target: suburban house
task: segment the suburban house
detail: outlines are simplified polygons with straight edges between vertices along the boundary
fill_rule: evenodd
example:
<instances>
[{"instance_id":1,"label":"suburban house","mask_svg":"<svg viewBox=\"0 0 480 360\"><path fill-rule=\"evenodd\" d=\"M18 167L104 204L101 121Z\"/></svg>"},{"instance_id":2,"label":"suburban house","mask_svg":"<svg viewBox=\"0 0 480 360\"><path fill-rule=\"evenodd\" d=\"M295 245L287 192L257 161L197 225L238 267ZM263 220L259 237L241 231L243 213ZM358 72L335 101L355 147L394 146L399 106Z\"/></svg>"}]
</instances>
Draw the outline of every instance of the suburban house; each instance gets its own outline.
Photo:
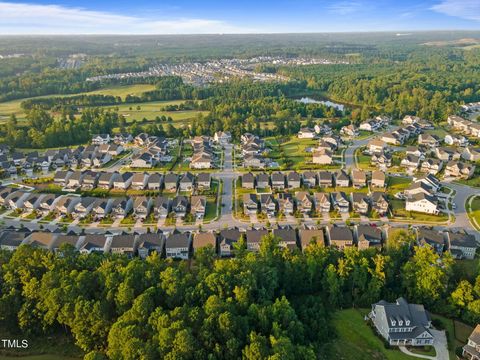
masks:
<instances>
[{"instance_id":1,"label":"suburban house","mask_svg":"<svg viewBox=\"0 0 480 360\"><path fill-rule=\"evenodd\" d=\"M368 214L369 209L369 205L370 205L368 196L364 193L354 192L351 195L352 205L353 211L359 214L364 215Z\"/></svg>"},{"instance_id":2,"label":"suburban house","mask_svg":"<svg viewBox=\"0 0 480 360\"><path fill-rule=\"evenodd\" d=\"M325 239L323 230L321 228L319 229L313 227L311 228L305 226L305 227L299 229L299 236L300 244L303 252L310 244L314 243L317 244L321 246L325 246Z\"/></svg>"},{"instance_id":3,"label":"suburban house","mask_svg":"<svg viewBox=\"0 0 480 360\"><path fill-rule=\"evenodd\" d=\"M63 216L71 214L71 213L74 209L75 205L80 202L81 198L80 197L68 196L63 196L56 202L55 207L55 209L59 215L63 215Z\"/></svg>"},{"instance_id":4,"label":"suburban house","mask_svg":"<svg viewBox=\"0 0 480 360\"><path fill-rule=\"evenodd\" d=\"M143 220L147 218L150 212L152 205L152 200L150 197L142 196L137 196L136 198L135 196L133 203L134 217L137 219L141 219Z\"/></svg>"},{"instance_id":5,"label":"suburban house","mask_svg":"<svg viewBox=\"0 0 480 360\"><path fill-rule=\"evenodd\" d=\"M28 195L24 201L23 206L25 212L29 212L30 213L34 211L39 207L41 202L44 195L35 193L33 193Z\"/></svg>"},{"instance_id":6,"label":"suburban house","mask_svg":"<svg viewBox=\"0 0 480 360\"><path fill-rule=\"evenodd\" d=\"M303 182L304 186L309 187L311 188L316 186L317 182L317 173L312 171L305 171L303 174Z\"/></svg>"},{"instance_id":7,"label":"suburban house","mask_svg":"<svg viewBox=\"0 0 480 360\"><path fill-rule=\"evenodd\" d=\"M420 169L421 172L429 173L430 174L435 175L440 172L443 166L443 161L439 159L435 159L429 158L422 162Z\"/></svg>"},{"instance_id":8,"label":"suburban house","mask_svg":"<svg viewBox=\"0 0 480 360\"><path fill-rule=\"evenodd\" d=\"M111 242L109 248L110 252L113 254L119 254L126 255L131 258L135 252L135 235L129 234L122 234L120 235L116 235L111 238Z\"/></svg>"},{"instance_id":9,"label":"suburban house","mask_svg":"<svg viewBox=\"0 0 480 360\"><path fill-rule=\"evenodd\" d=\"M165 252L166 258L170 258L188 260L192 251L192 237L191 233L187 232L180 233L175 231L175 232L168 236L165 243Z\"/></svg>"},{"instance_id":10,"label":"suburban house","mask_svg":"<svg viewBox=\"0 0 480 360\"><path fill-rule=\"evenodd\" d=\"M315 130L310 128L308 128L304 127L306 128L301 128L299 132L298 133L298 138L301 139L311 139L315 138L316 134Z\"/></svg>"},{"instance_id":11,"label":"suburban house","mask_svg":"<svg viewBox=\"0 0 480 360\"><path fill-rule=\"evenodd\" d=\"M62 187L66 186L68 182L69 178L72 174L73 172L70 170L59 170L61 171L57 171L54 176L54 184Z\"/></svg>"},{"instance_id":12,"label":"suburban house","mask_svg":"<svg viewBox=\"0 0 480 360\"><path fill-rule=\"evenodd\" d=\"M38 248L50 250L54 240L58 235L57 233L47 232L37 231L39 232L32 232L30 236L27 240L28 244L33 247Z\"/></svg>"},{"instance_id":13,"label":"suburban house","mask_svg":"<svg viewBox=\"0 0 480 360\"><path fill-rule=\"evenodd\" d=\"M464 232L457 232L447 231L446 234L449 249L454 258L459 259L474 259L478 246L477 242L474 235L471 235Z\"/></svg>"},{"instance_id":14,"label":"suburban house","mask_svg":"<svg viewBox=\"0 0 480 360\"><path fill-rule=\"evenodd\" d=\"M332 164L333 162L333 154L331 151L321 148L323 149L316 149L312 152L313 156L312 162L315 164L326 165Z\"/></svg>"},{"instance_id":15,"label":"suburban house","mask_svg":"<svg viewBox=\"0 0 480 360\"><path fill-rule=\"evenodd\" d=\"M103 235L93 234L88 234L86 235L85 235L84 239L79 249L80 253L84 253L88 254L94 252L104 252L107 238Z\"/></svg>"},{"instance_id":16,"label":"suburban house","mask_svg":"<svg viewBox=\"0 0 480 360\"><path fill-rule=\"evenodd\" d=\"M287 248L291 250L298 249L297 244L297 235L296 230L288 226L284 227L281 227L273 229L273 236L279 240L279 246L285 248Z\"/></svg>"},{"instance_id":17,"label":"suburban house","mask_svg":"<svg viewBox=\"0 0 480 360\"><path fill-rule=\"evenodd\" d=\"M29 237L31 233L28 231L21 231L5 230L0 233L0 249L5 250L13 251L17 249L25 241L25 239Z\"/></svg>"},{"instance_id":18,"label":"suburban house","mask_svg":"<svg viewBox=\"0 0 480 360\"><path fill-rule=\"evenodd\" d=\"M408 170L406 171L414 172L417 170L420 164L420 158L417 156L411 154L407 154L407 156L403 159L401 161L401 166L406 168Z\"/></svg>"},{"instance_id":19,"label":"suburban house","mask_svg":"<svg viewBox=\"0 0 480 360\"><path fill-rule=\"evenodd\" d=\"M386 176L384 172L379 170L374 170L372 173L371 182L371 186L373 187L384 188L385 186Z\"/></svg>"},{"instance_id":20,"label":"suburban house","mask_svg":"<svg viewBox=\"0 0 480 360\"><path fill-rule=\"evenodd\" d=\"M273 217L276 215L276 211L277 207L276 208L276 203L272 194L261 194L260 197L260 205L261 211L267 215L268 218Z\"/></svg>"},{"instance_id":21,"label":"suburban house","mask_svg":"<svg viewBox=\"0 0 480 360\"><path fill-rule=\"evenodd\" d=\"M242 234L238 228L233 228L229 229L225 229L220 231L219 236L219 255L222 257L228 257L233 254L234 246L239 240Z\"/></svg>"},{"instance_id":22,"label":"suburban house","mask_svg":"<svg viewBox=\"0 0 480 360\"><path fill-rule=\"evenodd\" d=\"M178 182L178 175L173 173L169 173L164 176L164 182L165 190L174 192L177 190Z\"/></svg>"},{"instance_id":23,"label":"suburban house","mask_svg":"<svg viewBox=\"0 0 480 360\"><path fill-rule=\"evenodd\" d=\"M387 149L388 145L382 140L377 138L375 139L370 140L367 146L368 151L372 154L375 153L379 152L383 152Z\"/></svg>"},{"instance_id":24,"label":"suburban house","mask_svg":"<svg viewBox=\"0 0 480 360\"><path fill-rule=\"evenodd\" d=\"M438 146L440 141L435 135L425 134L426 133L418 135L418 144L421 145L425 145L433 148L434 147Z\"/></svg>"},{"instance_id":25,"label":"suburban house","mask_svg":"<svg viewBox=\"0 0 480 360\"><path fill-rule=\"evenodd\" d=\"M430 174L427 174L422 176L416 177L415 176L413 180L415 184L419 182L423 183L428 186L431 190L431 192L436 193L441 188L441 184L440 182L434 175Z\"/></svg>"},{"instance_id":26,"label":"suburban house","mask_svg":"<svg viewBox=\"0 0 480 360\"><path fill-rule=\"evenodd\" d=\"M164 254L165 242L165 236L161 233L143 233L138 236L137 243L138 243L137 252L140 258L144 259L154 252L156 252L161 258Z\"/></svg>"},{"instance_id":27,"label":"suburban house","mask_svg":"<svg viewBox=\"0 0 480 360\"><path fill-rule=\"evenodd\" d=\"M193 191L194 187L194 182L195 178L193 174L189 172L187 172L181 176L179 183L179 187L180 191Z\"/></svg>"},{"instance_id":28,"label":"suburban house","mask_svg":"<svg viewBox=\"0 0 480 360\"><path fill-rule=\"evenodd\" d=\"M198 195L196 196L192 196L191 199L191 207L190 211L193 216L197 219L203 219L205 215L206 212L207 202L206 196Z\"/></svg>"},{"instance_id":29,"label":"suburban house","mask_svg":"<svg viewBox=\"0 0 480 360\"><path fill-rule=\"evenodd\" d=\"M83 182L83 178L85 173L81 171L74 171L68 179L67 181L66 188L73 189L80 188Z\"/></svg>"},{"instance_id":30,"label":"suburban house","mask_svg":"<svg viewBox=\"0 0 480 360\"><path fill-rule=\"evenodd\" d=\"M111 140L110 135L108 134L96 134L98 135L93 135L92 140L92 144L97 145L108 144Z\"/></svg>"},{"instance_id":31,"label":"suburban house","mask_svg":"<svg viewBox=\"0 0 480 360\"><path fill-rule=\"evenodd\" d=\"M132 168L152 168L155 164L155 160L153 156L153 155L148 152L145 152L141 154L132 159L130 166Z\"/></svg>"},{"instance_id":32,"label":"suburban house","mask_svg":"<svg viewBox=\"0 0 480 360\"><path fill-rule=\"evenodd\" d=\"M148 177L147 184L147 189L149 190L153 190L157 191L161 189L163 182L163 175L162 175L158 173L153 173Z\"/></svg>"},{"instance_id":33,"label":"suburban house","mask_svg":"<svg viewBox=\"0 0 480 360\"><path fill-rule=\"evenodd\" d=\"M439 211L438 206L438 202L435 196L430 195L423 193L419 193L409 196L406 200L406 211L413 211L432 214L438 215Z\"/></svg>"},{"instance_id":34,"label":"suburban house","mask_svg":"<svg viewBox=\"0 0 480 360\"><path fill-rule=\"evenodd\" d=\"M345 249L347 247L353 247L353 234L350 228L332 225L326 226L326 231L327 237L331 246L334 246L341 250Z\"/></svg>"},{"instance_id":35,"label":"suburban house","mask_svg":"<svg viewBox=\"0 0 480 360\"><path fill-rule=\"evenodd\" d=\"M309 213L312 211L313 205L313 201L311 198L309 193L304 191L300 191L295 193L295 197L298 211L302 213L303 214Z\"/></svg>"},{"instance_id":36,"label":"suburban house","mask_svg":"<svg viewBox=\"0 0 480 360\"><path fill-rule=\"evenodd\" d=\"M84 218L89 215L97 199L93 197L82 197L79 202L75 203L74 210L71 215L75 218L80 218L80 219Z\"/></svg>"},{"instance_id":37,"label":"suburban house","mask_svg":"<svg viewBox=\"0 0 480 360\"><path fill-rule=\"evenodd\" d=\"M250 229L246 231L246 242L248 251L252 251L256 252L260 249L260 245L263 238L264 237L268 235L268 230L262 229Z\"/></svg>"},{"instance_id":38,"label":"suburban house","mask_svg":"<svg viewBox=\"0 0 480 360\"><path fill-rule=\"evenodd\" d=\"M473 360L480 360L480 324L477 324L477 325L473 331L469 336L467 344L463 346L462 351L462 357L466 359Z\"/></svg>"},{"instance_id":39,"label":"suburban house","mask_svg":"<svg viewBox=\"0 0 480 360\"><path fill-rule=\"evenodd\" d=\"M290 189L295 189L300 188L301 184L301 176L298 172L294 171L290 172L289 172L287 176L287 187Z\"/></svg>"},{"instance_id":40,"label":"suburban house","mask_svg":"<svg viewBox=\"0 0 480 360\"><path fill-rule=\"evenodd\" d=\"M446 247L446 242L445 237L443 232L438 231L422 227L416 229L417 240L418 246L429 246L432 248L440 255L443 253Z\"/></svg>"},{"instance_id":41,"label":"suburban house","mask_svg":"<svg viewBox=\"0 0 480 360\"><path fill-rule=\"evenodd\" d=\"M67 244L71 246L76 249L80 239L80 236L73 233L70 233L65 235L63 234L58 235L53 241L50 247L52 251L57 252L59 251L61 246L67 246L63 244Z\"/></svg>"},{"instance_id":42,"label":"suburban house","mask_svg":"<svg viewBox=\"0 0 480 360\"><path fill-rule=\"evenodd\" d=\"M352 124L349 125L341 127L340 134L350 137L354 137L358 135L358 133L354 125Z\"/></svg>"},{"instance_id":43,"label":"suburban house","mask_svg":"<svg viewBox=\"0 0 480 360\"><path fill-rule=\"evenodd\" d=\"M211 168L213 167L212 162L212 155L209 153L204 151L202 152L194 153L194 155L193 155L190 163L190 167L194 169L206 169Z\"/></svg>"},{"instance_id":44,"label":"suburban house","mask_svg":"<svg viewBox=\"0 0 480 360\"><path fill-rule=\"evenodd\" d=\"M294 200L291 194L289 193L283 193L283 192L278 194L277 203L278 201L279 212L284 214L285 215L292 215L294 212Z\"/></svg>"},{"instance_id":45,"label":"suburban house","mask_svg":"<svg viewBox=\"0 0 480 360\"><path fill-rule=\"evenodd\" d=\"M331 199L334 209L340 213L345 213L349 212L350 208L350 202L347 196L344 192L334 192L332 193L331 194Z\"/></svg>"},{"instance_id":46,"label":"suburban house","mask_svg":"<svg viewBox=\"0 0 480 360\"><path fill-rule=\"evenodd\" d=\"M141 190L145 189L148 181L149 177L148 173L146 173L138 172L133 175L132 179L131 188L134 190Z\"/></svg>"},{"instance_id":47,"label":"suburban house","mask_svg":"<svg viewBox=\"0 0 480 360\"><path fill-rule=\"evenodd\" d=\"M217 238L216 234L212 231L208 231L210 232L197 232L193 237L193 250L195 253L198 249L206 247L211 247L215 252L216 254L217 250Z\"/></svg>"},{"instance_id":48,"label":"suburban house","mask_svg":"<svg viewBox=\"0 0 480 360\"><path fill-rule=\"evenodd\" d=\"M268 174L266 173L258 173L256 179L256 187L260 189L265 189L269 187L270 185L270 178Z\"/></svg>"},{"instance_id":49,"label":"suburban house","mask_svg":"<svg viewBox=\"0 0 480 360\"><path fill-rule=\"evenodd\" d=\"M372 310L369 315L377 331L390 345L397 346L418 346L433 345L434 341L434 337L430 331L431 325L431 319L429 313L424 309L423 305L417 304L410 304L403 298L398 298L395 303L389 303L383 300L372 305Z\"/></svg>"},{"instance_id":50,"label":"suburban house","mask_svg":"<svg viewBox=\"0 0 480 360\"><path fill-rule=\"evenodd\" d=\"M350 185L350 178L347 173L343 170L340 170L336 175L335 180L337 188L338 187L349 187Z\"/></svg>"},{"instance_id":51,"label":"suburban house","mask_svg":"<svg viewBox=\"0 0 480 360\"><path fill-rule=\"evenodd\" d=\"M314 197L315 207L316 210L323 213L327 213L330 211L331 207L330 194L321 192L319 193L314 193Z\"/></svg>"},{"instance_id":52,"label":"suburban house","mask_svg":"<svg viewBox=\"0 0 480 360\"><path fill-rule=\"evenodd\" d=\"M285 187L285 176L283 173L279 172L273 172L271 176L271 180L272 188L276 190L283 190Z\"/></svg>"},{"instance_id":53,"label":"suburban house","mask_svg":"<svg viewBox=\"0 0 480 360\"><path fill-rule=\"evenodd\" d=\"M322 187L333 187L333 177L331 172L327 171L320 171L318 174L318 178L319 186Z\"/></svg>"},{"instance_id":54,"label":"suburban house","mask_svg":"<svg viewBox=\"0 0 480 360\"><path fill-rule=\"evenodd\" d=\"M186 216L188 210L189 204L189 203L188 199L184 196L177 196L173 199L171 208L177 218L182 218Z\"/></svg>"},{"instance_id":55,"label":"suburban house","mask_svg":"<svg viewBox=\"0 0 480 360\"><path fill-rule=\"evenodd\" d=\"M166 218L168 215L170 211L171 202L169 198L164 196L158 196L154 198L153 205L153 209L155 218L162 219Z\"/></svg>"},{"instance_id":56,"label":"suburban house","mask_svg":"<svg viewBox=\"0 0 480 360\"><path fill-rule=\"evenodd\" d=\"M249 173L242 174L241 179L241 184L243 188L248 189L254 189L255 187L255 174L254 176L251 172L247 172Z\"/></svg>"},{"instance_id":57,"label":"suburban house","mask_svg":"<svg viewBox=\"0 0 480 360\"><path fill-rule=\"evenodd\" d=\"M129 172L118 174L120 175L115 178L113 185L114 188L120 190L127 190L130 186L133 180L133 173Z\"/></svg>"},{"instance_id":58,"label":"suburban house","mask_svg":"<svg viewBox=\"0 0 480 360\"><path fill-rule=\"evenodd\" d=\"M216 132L215 132L213 140L219 144L223 146L224 146L230 143L231 141L232 136L230 132L218 131Z\"/></svg>"},{"instance_id":59,"label":"suburban house","mask_svg":"<svg viewBox=\"0 0 480 360\"><path fill-rule=\"evenodd\" d=\"M98 181L100 174L99 172L91 171L85 171L82 184L81 186L82 190L89 190L93 189L97 187Z\"/></svg>"},{"instance_id":60,"label":"suburban house","mask_svg":"<svg viewBox=\"0 0 480 360\"><path fill-rule=\"evenodd\" d=\"M104 218L111 212L113 201L112 199L105 199L100 198L96 199L93 205L92 210L93 216L95 220L100 220Z\"/></svg>"},{"instance_id":61,"label":"suburban house","mask_svg":"<svg viewBox=\"0 0 480 360\"><path fill-rule=\"evenodd\" d=\"M197 175L197 188L203 190L209 190L211 187L211 174L209 173L201 173Z\"/></svg>"},{"instance_id":62,"label":"suburban house","mask_svg":"<svg viewBox=\"0 0 480 360\"><path fill-rule=\"evenodd\" d=\"M367 249L370 247L381 246L383 238L381 229L375 226L368 225L364 224L359 224L361 225L356 225L355 229L357 240L357 245L359 250Z\"/></svg>"},{"instance_id":63,"label":"suburban house","mask_svg":"<svg viewBox=\"0 0 480 360\"><path fill-rule=\"evenodd\" d=\"M424 182L413 182L409 187L404 190L405 195L410 196L421 193L425 194L430 195L434 192L433 188L428 184Z\"/></svg>"},{"instance_id":64,"label":"suburban house","mask_svg":"<svg viewBox=\"0 0 480 360\"><path fill-rule=\"evenodd\" d=\"M47 215L54 210L56 202L60 197L58 197L54 194L46 194L41 200L41 201L37 210L38 211L40 212L42 216L46 216Z\"/></svg>"},{"instance_id":65,"label":"suburban house","mask_svg":"<svg viewBox=\"0 0 480 360\"><path fill-rule=\"evenodd\" d=\"M361 188L366 186L366 184L367 180L365 171L364 171L360 169L353 169L351 174L353 186L356 188Z\"/></svg>"},{"instance_id":66,"label":"suburban house","mask_svg":"<svg viewBox=\"0 0 480 360\"><path fill-rule=\"evenodd\" d=\"M374 210L381 216L385 215L388 212L389 204L386 197L385 193L381 192L373 192L371 195L371 202L373 210Z\"/></svg>"},{"instance_id":67,"label":"suburban house","mask_svg":"<svg viewBox=\"0 0 480 360\"><path fill-rule=\"evenodd\" d=\"M243 201L244 213L247 215L252 215L257 214L258 209L257 196L254 194L243 194Z\"/></svg>"},{"instance_id":68,"label":"suburban house","mask_svg":"<svg viewBox=\"0 0 480 360\"><path fill-rule=\"evenodd\" d=\"M445 177L453 177L467 179L471 178L473 176L475 168L475 165L463 163L464 162L451 161L449 162L448 162L445 168Z\"/></svg>"},{"instance_id":69,"label":"suburban house","mask_svg":"<svg viewBox=\"0 0 480 360\"><path fill-rule=\"evenodd\" d=\"M123 218L127 216L129 214L133 207L133 200L130 198L123 197L121 198L114 198L112 204L112 215L117 218Z\"/></svg>"},{"instance_id":70,"label":"suburban house","mask_svg":"<svg viewBox=\"0 0 480 360\"><path fill-rule=\"evenodd\" d=\"M113 186L115 180L119 177L119 173L117 172L111 172L113 173L106 172L102 172L98 180L97 187L101 189L110 190Z\"/></svg>"},{"instance_id":71,"label":"suburban house","mask_svg":"<svg viewBox=\"0 0 480 360\"><path fill-rule=\"evenodd\" d=\"M471 147L466 147L463 151L461 156L463 160L475 162L480 160L480 149Z\"/></svg>"}]
</instances>

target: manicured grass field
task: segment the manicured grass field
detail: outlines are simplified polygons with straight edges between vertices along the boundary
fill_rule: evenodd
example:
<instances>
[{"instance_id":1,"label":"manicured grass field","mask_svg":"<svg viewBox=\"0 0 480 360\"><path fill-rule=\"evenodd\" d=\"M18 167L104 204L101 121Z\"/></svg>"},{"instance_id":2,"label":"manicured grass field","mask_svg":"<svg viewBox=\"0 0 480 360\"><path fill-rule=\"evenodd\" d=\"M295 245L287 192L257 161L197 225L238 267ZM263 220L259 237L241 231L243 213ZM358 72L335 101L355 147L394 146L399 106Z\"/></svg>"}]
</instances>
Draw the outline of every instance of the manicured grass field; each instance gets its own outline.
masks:
<instances>
[{"instance_id":1,"label":"manicured grass field","mask_svg":"<svg viewBox=\"0 0 480 360\"><path fill-rule=\"evenodd\" d=\"M412 181L411 179L402 177L397 177L389 176L387 180L387 192L391 193L392 194L403 191L411 185Z\"/></svg>"},{"instance_id":2,"label":"manicured grass field","mask_svg":"<svg viewBox=\"0 0 480 360\"><path fill-rule=\"evenodd\" d=\"M333 318L333 324L336 331L337 338L332 342L332 359L344 359L367 360L376 359L403 360L412 359L412 357L406 355L395 349L386 349L382 341L367 324L364 319L364 315L369 311L367 310L360 311L356 309L346 309L334 313Z\"/></svg>"},{"instance_id":3,"label":"manicured grass field","mask_svg":"<svg viewBox=\"0 0 480 360\"><path fill-rule=\"evenodd\" d=\"M476 230L480 230L480 196L476 196L472 201L470 207L469 204L469 200L471 199L467 199L466 208L470 219L472 224L478 229Z\"/></svg>"},{"instance_id":4,"label":"manicured grass field","mask_svg":"<svg viewBox=\"0 0 480 360\"><path fill-rule=\"evenodd\" d=\"M146 84L136 84L138 85L116 86L108 87L94 91L75 94L57 94L30 98L20 99L0 103L0 122L7 120L11 113L16 114L18 120L22 120L26 117L20 106L21 102L25 100L49 97L69 97L86 94L92 95L93 94L98 94L120 96L123 100L128 94L133 95L139 95L144 92L155 89L154 85Z\"/></svg>"}]
</instances>

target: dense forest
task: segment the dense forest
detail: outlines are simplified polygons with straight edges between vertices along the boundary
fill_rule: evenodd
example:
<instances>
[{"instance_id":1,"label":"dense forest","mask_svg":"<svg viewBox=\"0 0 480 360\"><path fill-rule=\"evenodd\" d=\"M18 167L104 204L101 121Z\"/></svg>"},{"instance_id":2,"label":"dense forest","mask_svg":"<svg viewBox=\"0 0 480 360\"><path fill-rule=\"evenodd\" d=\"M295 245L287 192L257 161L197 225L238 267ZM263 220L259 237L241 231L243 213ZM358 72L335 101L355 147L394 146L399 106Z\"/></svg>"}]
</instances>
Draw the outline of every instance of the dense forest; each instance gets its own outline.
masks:
<instances>
[{"instance_id":1,"label":"dense forest","mask_svg":"<svg viewBox=\"0 0 480 360\"><path fill-rule=\"evenodd\" d=\"M280 248L276 239L271 236L264 237L258 254L246 252L243 239L236 248L235 258L216 260L211 247L198 251L192 263L162 260L155 253L144 261L120 256L94 254L82 255L65 245L57 254L23 245L15 253L1 252L0 320L7 326L31 335L64 332L71 334L78 346L87 353L86 359L100 359L102 354L111 359L267 359L309 359L330 358L328 343L336 339L330 317L336 309L353 306L366 307L381 299L392 300L405 294L410 301L423 303L432 311L458 317L471 324L480 321L480 277L468 279L456 269L450 256L446 254L441 258L429 247L411 248L412 236L407 230L398 233L388 249L358 251L355 247L342 252L313 244L303 253Z\"/></svg>"}]
</instances>

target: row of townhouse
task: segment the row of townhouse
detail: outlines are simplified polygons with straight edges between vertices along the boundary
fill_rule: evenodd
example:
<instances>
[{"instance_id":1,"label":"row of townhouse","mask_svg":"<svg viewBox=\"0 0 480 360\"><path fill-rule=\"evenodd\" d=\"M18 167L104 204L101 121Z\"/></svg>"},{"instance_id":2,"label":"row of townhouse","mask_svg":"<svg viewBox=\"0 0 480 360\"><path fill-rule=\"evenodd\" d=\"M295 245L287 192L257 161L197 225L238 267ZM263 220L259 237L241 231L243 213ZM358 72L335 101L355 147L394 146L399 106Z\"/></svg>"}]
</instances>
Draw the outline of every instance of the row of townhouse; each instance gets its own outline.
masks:
<instances>
[{"instance_id":1,"label":"row of townhouse","mask_svg":"<svg viewBox=\"0 0 480 360\"><path fill-rule=\"evenodd\" d=\"M456 115L452 115L447 118L447 122L454 130L458 131L467 136L476 138L480 138L480 123L468 120Z\"/></svg>"},{"instance_id":2,"label":"row of townhouse","mask_svg":"<svg viewBox=\"0 0 480 360\"><path fill-rule=\"evenodd\" d=\"M144 151L141 152L133 157L129 166L132 168L151 168L156 166L157 164L171 161L173 157L170 153L171 148L176 145L177 141L170 141L163 137L148 137L149 141L146 140L147 146Z\"/></svg>"},{"instance_id":3,"label":"row of townhouse","mask_svg":"<svg viewBox=\"0 0 480 360\"><path fill-rule=\"evenodd\" d=\"M293 215L296 210L302 214L310 214L314 211L325 213L335 210L341 213L346 213L351 210L360 215L366 215L371 210L375 210L378 214L384 216L388 211L389 205L386 194L382 192L374 192L370 194L355 192L351 193L350 196L343 192L334 192L330 193L318 192L311 194L305 191L298 191L294 195L287 193L281 193L276 196L269 194L244 194L242 200L245 215L253 215L260 212L264 213L269 217L274 217L280 213L287 215Z\"/></svg>"},{"instance_id":4,"label":"row of townhouse","mask_svg":"<svg viewBox=\"0 0 480 360\"><path fill-rule=\"evenodd\" d=\"M452 231L446 229L442 231L424 227L420 227L413 229L415 230L416 242L418 246L429 246L440 255L447 251L451 253L455 259L474 259L477 250L479 246L474 235L469 234L462 230L458 231Z\"/></svg>"},{"instance_id":5,"label":"row of townhouse","mask_svg":"<svg viewBox=\"0 0 480 360\"><path fill-rule=\"evenodd\" d=\"M264 140L259 138L258 136L250 133L246 133L241 136L241 153L243 161L243 166L246 168L263 169L267 167L269 163L269 159L264 156L264 154L269 151L266 149Z\"/></svg>"},{"instance_id":6,"label":"row of townhouse","mask_svg":"<svg viewBox=\"0 0 480 360\"><path fill-rule=\"evenodd\" d=\"M213 139L207 136L195 136L191 141L192 146L193 150L193 154L190 163L190 168L195 169L206 169L215 167L215 162L216 156L212 147Z\"/></svg>"},{"instance_id":7,"label":"row of townhouse","mask_svg":"<svg viewBox=\"0 0 480 360\"><path fill-rule=\"evenodd\" d=\"M52 168L60 168L65 166L80 167L99 167L111 160L113 156L116 156L125 151L121 145L111 144L99 145L80 146L75 149L66 148L60 149L51 149L42 154L37 151L34 151L27 154L20 152L14 152L11 154L0 155L0 165L5 171L11 174L16 174L19 168L24 171L37 169L46 170Z\"/></svg>"},{"instance_id":8,"label":"row of townhouse","mask_svg":"<svg viewBox=\"0 0 480 360\"><path fill-rule=\"evenodd\" d=\"M374 118L366 120L359 125L359 130L367 131L372 132L376 132L385 127L389 125L391 121L391 118L386 116L378 116Z\"/></svg>"},{"instance_id":9,"label":"row of townhouse","mask_svg":"<svg viewBox=\"0 0 480 360\"><path fill-rule=\"evenodd\" d=\"M381 140L388 144L395 145L401 145L405 143L409 139L415 136L419 135L424 131L424 127L417 123L412 123L414 124L404 126L397 129L392 132L386 133L381 136L380 139Z\"/></svg>"},{"instance_id":10,"label":"row of townhouse","mask_svg":"<svg viewBox=\"0 0 480 360\"><path fill-rule=\"evenodd\" d=\"M303 187L307 188L322 187L350 187L351 185L356 188L361 188L367 186L369 178L371 186L381 188L385 186L386 176L384 172L378 170L368 173L360 169L353 169L350 174L342 170L337 172L323 171L307 171L300 173L293 171L287 173L279 172L254 174L250 172L246 173L241 176L241 184L244 189L260 189L271 188L275 190L294 189Z\"/></svg>"},{"instance_id":11,"label":"row of townhouse","mask_svg":"<svg viewBox=\"0 0 480 360\"><path fill-rule=\"evenodd\" d=\"M207 203L206 196L199 195L188 197L179 195L172 199L164 196L149 197L145 196L105 198L87 197L82 197L70 195L40 194L6 187L2 187L0 191L0 206L6 209L21 211L26 214L34 212L41 216L46 216L53 213L59 216L69 216L80 219L90 216L97 221L109 216L113 218L123 218L130 214L137 219L145 219L152 214L157 219L165 218L172 213L175 217L182 218L191 213L196 219L202 219L205 215Z\"/></svg>"},{"instance_id":12,"label":"row of townhouse","mask_svg":"<svg viewBox=\"0 0 480 360\"><path fill-rule=\"evenodd\" d=\"M431 174L427 174L423 176L414 178L412 183L404 192L406 200L406 210L438 215L440 211L439 202L437 194L441 187L439 180Z\"/></svg>"},{"instance_id":13,"label":"row of townhouse","mask_svg":"<svg viewBox=\"0 0 480 360\"><path fill-rule=\"evenodd\" d=\"M316 124L313 128L307 127L302 127L297 134L298 139L312 139L316 138L320 135L325 135L327 136L332 135L333 132L330 126L323 124L322 125Z\"/></svg>"},{"instance_id":14,"label":"row of townhouse","mask_svg":"<svg viewBox=\"0 0 480 360\"><path fill-rule=\"evenodd\" d=\"M97 188L107 190L113 189L120 190L125 190L129 189L138 190L149 190L158 191L163 189L172 192L178 191L208 190L211 186L211 174L207 173L203 173L195 175L189 172L181 174L169 173L165 174L140 172L135 173L129 172L122 173L116 172L98 172L90 170L83 171L77 170L62 170L56 172L54 176L54 183L63 188L89 190Z\"/></svg>"}]
</instances>

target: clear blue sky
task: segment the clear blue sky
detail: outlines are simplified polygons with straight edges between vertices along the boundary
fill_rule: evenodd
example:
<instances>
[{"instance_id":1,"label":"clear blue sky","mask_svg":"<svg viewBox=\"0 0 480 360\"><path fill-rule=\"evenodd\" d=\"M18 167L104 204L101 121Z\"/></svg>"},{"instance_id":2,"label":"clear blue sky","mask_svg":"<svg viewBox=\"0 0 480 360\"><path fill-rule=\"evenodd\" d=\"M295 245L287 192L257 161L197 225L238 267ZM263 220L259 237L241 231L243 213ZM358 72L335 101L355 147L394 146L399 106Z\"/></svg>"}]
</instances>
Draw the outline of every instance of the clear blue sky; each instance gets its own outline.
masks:
<instances>
[{"instance_id":1,"label":"clear blue sky","mask_svg":"<svg viewBox=\"0 0 480 360\"><path fill-rule=\"evenodd\" d=\"M480 0L307 0L244 0L240 1L186 0L135 0L98 1L88 0L51 1L45 0L17 1L0 1L0 34L71 34L94 33L129 34L221 33L286 32L338 32L361 31L397 31L420 30L453 29L480 30Z\"/></svg>"}]
</instances>

